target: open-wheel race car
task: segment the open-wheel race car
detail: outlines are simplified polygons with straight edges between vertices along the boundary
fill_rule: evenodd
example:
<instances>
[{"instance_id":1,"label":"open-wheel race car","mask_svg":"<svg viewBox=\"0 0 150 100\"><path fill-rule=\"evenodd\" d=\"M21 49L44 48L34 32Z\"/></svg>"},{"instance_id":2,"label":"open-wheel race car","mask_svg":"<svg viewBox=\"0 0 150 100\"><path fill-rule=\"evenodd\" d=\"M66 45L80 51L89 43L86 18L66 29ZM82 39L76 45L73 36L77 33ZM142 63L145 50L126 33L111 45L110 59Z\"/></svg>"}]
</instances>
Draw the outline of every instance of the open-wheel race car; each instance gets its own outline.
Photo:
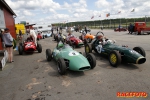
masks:
<instances>
[{"instance_id":1,"label":"open-wheel race car","mask_svg":"<svg viewBox=\"0 0 150 100\"><path fill-rule=\"evenodd\" d=\"M120 31L127 31L127 29L122 27L121 26L119 30L119 28L115 28L114 30L115 32Z\"/></svg>"},{"instance_id":2,"label":"open-wheel race car","mask_svg":"<svg viewBox=\"0 0 150 100\"><path fill-rule=\"evenodd\" d=\"M66 40L66 43L73 47L73 48L76 47L80 47L84 45L83 41L81 40L77 37L73 35L69 36Z\"/></svg>"},{"instance_id":3,"label":"open-wheel race car","mask_svg":"<svg viewBox=\"0 0 150 100\"><path fill-rule=\"evenodd\" d=\"M52 52L51 49L46 49L46 57L47 61L51 61L52 59L56 60L57 64L57 68L59 73L62 75L66 73L67 69L75 71L83 71L87 70L92 69L96 66L96 59L94 55L90 53L87 54L83 53L83 56L81 52L80 53L74 50L73 49L72 47L67 44L65 44L60 41L54 49Z\"/></svg>"},{"instance_id":4,"label":"open-wheel race car","mask_svg":"<svg viewBox=\"0 0 150 100\"><path fill-rule=\"evenodd\" d=\"M89 43L96 37L90 33L87 33L87 34L83 31L81 35L80 37L79 35L79 39L81 39L83 41L87 43L88 42Z\"/></svg>"},{"instance_id":5,"label":"open-wheel race car","mask_svg":"<svg viewBox=\"0 0 150 100\"><path fill-rule=\"evenodd\" d=\"M116 67L121 63L121 61L128 63L137 64L141 64L145 63L146 59L146 57L145 59L146 54L143 48L141 47L135 47L132 49L128 48L128 47L123 45L123 46L116 45L114 41L107 39L105 39L105 44L102 44L98 38L100 35L98 34L102 33L100 34L105 35L101 32L98 32L95 39L89 44L85 44L85 52L87 53L91 53L93 49L96 53L97 53L101 54L106 55L108 56L109 60L111 66ZM101 51L100 49L99 46L100 48L100 44L102 48L101 47Z\"/></svg>"},{"instance_id":6,"label":"open-wheel race car","mask_svg":"<svg viewBox=\"0 0 150 100\"><path fill-rule=\"evenodd\" d=\"M61 33L56 33L58 34L54 34L54 40L58 42L61 41L65 42L66 38L66 35L65 35Z\"/></svg>"},{"instance_id":7,"label":"open-wheel race car","mask_svg":"<svg viewBox=\"0 0 150 100\"><path fill-rule=\"evenodd\" d=\"M33 53L34 51L38 51L40 54L42 52L42 48L41 44L37 43L37 47L36 45L33 41L32 39L26 38L28 39L23 42L24 43L19 43L18 50L20 56L21 54L22 56L23 52L28 52Z\"/></svg>"},{"instance_id":8,"label":"open-wheel race car","mask_svg":"<svg viewBox=\"0 0 150 100\"><path fill-rule=\"evenodd\" d=\"M37 36L37 40L43 39L42 35L40 34L42 33L38 33Z\"/></svg>"}]
</instances>

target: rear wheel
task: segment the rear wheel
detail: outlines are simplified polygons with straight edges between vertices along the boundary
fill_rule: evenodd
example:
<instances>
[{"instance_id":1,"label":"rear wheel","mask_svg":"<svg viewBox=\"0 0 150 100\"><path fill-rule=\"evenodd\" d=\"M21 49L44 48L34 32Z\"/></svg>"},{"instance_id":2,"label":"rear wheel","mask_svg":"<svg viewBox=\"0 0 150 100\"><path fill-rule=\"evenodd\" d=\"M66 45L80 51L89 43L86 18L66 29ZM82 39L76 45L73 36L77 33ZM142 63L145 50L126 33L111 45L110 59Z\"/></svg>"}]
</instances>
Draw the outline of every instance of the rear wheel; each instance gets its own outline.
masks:
<instances>
[{"instance_id":1,"label":"rear wheel","mask_svg":"<svg viewBox=\"0 0 150 100\"><path fill-rule=\"evenodd\" d=\"M91 69L95 68L96 64L96 59L94 55L90 53L89 52L86 56L86 57L90 64L91 68Z\"/></svg>"},{"instance_id":2,"label":"rear wheel","mask_svg":"<svg viewBox=\"0 0 150 100\"><path fill-rule=\"evenodd\" d=\"M19 55L22 55L23 53L23 46L21 45L18 46Z\"/></svg>"},{"instance_id":3,"label":"rear wheel","mask_svg":"<svg viewBox=\"0 0 150 100\"><path fill-rule=\"evenodd\" d=\"M111 66L116 67L121 63L121 56L118 51L114 50L115 51L111 51L109 55L109 61Z\"/></svg>"},{"instance_id":4,"label":"rear wheel","mask_svg":"<svg viewBox=\"0 0 150 100\"><path fill-rule=\"evenodd\" d=\"M57 63L57 67L59 74L63 75L66 74L66 67L64 59L60 59L62 58L58 59Z\"/></svg>"},{"instance_id":5,"label":"rear wheel","mask_svg":"<svg viewBox=\"0 0 150 100\"><path fill-rule=\"evenodd\" d=\"M146 57L146 55L145 50L141 47L134 47L133 50L134 50L143 56Z\"/></svg>"},{"instance_id":6,"label":"rear wheel","mask_svg":"<svg viewBox=\"0 0 150 100\"><path fill-rule=\"evenodd\" d=\"M17 40L13 39L13 49L17 48L16 47L16 41Z\"/></svg>"},{"instance_id":7,"label":"rear wheel","mask_svg":"<svg viewBox=\"0 0 150 100\"><path fill-rule=\"evenodd\" d=\"M92 52L92 48L91 44L85 44L85 53L91 53Z\"/></svg>"},{"instance_id":8,"label":"rear wheel","mask_svg":"<svg viewBox=\"0 0 150 100\"><path fill-rule=\"evenodd\" d=\"M46 57L47 61L51 61L52 59L52 53L50 49L46 49Z\"/></svg>"}]
</instances>

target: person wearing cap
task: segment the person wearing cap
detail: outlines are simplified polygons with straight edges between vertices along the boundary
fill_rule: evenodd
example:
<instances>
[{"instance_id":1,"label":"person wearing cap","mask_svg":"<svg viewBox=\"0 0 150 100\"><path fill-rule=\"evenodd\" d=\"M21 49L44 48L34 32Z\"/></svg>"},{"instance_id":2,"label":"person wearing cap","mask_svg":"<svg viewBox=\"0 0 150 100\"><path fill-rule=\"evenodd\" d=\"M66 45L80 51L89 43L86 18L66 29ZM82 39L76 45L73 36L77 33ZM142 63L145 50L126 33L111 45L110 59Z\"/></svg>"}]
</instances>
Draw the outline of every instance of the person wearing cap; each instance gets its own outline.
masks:
<instances>
[{"instance_id":1,"label":"person wearing cap","mask_svg":"<svg viewBox=\"0 0 150 100\"><path fill-rule=\"evenodd\" d=\"M2 38L5 45L5 47L8 53L8 61L11 62L9 63L14 62L13 59L13 39L8 28L5 28L2 35Z\"/></svg>"}]
</instances>

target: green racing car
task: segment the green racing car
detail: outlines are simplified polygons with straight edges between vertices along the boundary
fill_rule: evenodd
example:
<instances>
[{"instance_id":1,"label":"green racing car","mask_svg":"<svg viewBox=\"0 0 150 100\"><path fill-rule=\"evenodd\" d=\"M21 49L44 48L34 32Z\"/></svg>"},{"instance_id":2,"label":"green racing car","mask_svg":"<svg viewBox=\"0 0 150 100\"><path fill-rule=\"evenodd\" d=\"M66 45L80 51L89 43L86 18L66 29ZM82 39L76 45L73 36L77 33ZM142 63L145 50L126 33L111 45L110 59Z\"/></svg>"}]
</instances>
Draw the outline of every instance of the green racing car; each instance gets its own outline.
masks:
<instances>
[{"instance_id":1,"label":"green racing car","mask_svg":"<svg viewBox=\"0 0 150 100\"><path fill-rule=\"evenodd\" d=\"M46 49L46 57L47 61L51 61L52 59L56 60L57 64L57 68L59 73L62 75L64 75L66 73L67 69L75 71L83 71L87 70L92 69L96 66L96 60L95 56L91 53L85 54L84 52L83 54L80 52L76 52L78 51L73 50L73 48L67 44L64 44L64 43L60 41L54 49L52 52L51 49Z\"/></svg>"},{"instance_id":2,"label":"green racing car","mask_svg":"<svg viewBox=\"0 0 150 100\"><path fill-rule=\"evenodd\" d=\"M104 33L103 32L99 32L96 34L96 38L91 41L93 42L85 44L85 52L88 53L92 53L92 49L93 50L97 53L99 54L108 56L109 62L111 66L116 67L122 62L130 63L135 64L142 64L146 62L146 55L145 50L141 47L135 47L132 49L128 48L128 47L123 45L123 46L116 45L115 42L106 38L105 39L105 44L103 45L98 38L98 36L104 36ZM102 45L102 46L101 50L98 50L98 46L101 45Z\"/></svg>"}]
</instances>

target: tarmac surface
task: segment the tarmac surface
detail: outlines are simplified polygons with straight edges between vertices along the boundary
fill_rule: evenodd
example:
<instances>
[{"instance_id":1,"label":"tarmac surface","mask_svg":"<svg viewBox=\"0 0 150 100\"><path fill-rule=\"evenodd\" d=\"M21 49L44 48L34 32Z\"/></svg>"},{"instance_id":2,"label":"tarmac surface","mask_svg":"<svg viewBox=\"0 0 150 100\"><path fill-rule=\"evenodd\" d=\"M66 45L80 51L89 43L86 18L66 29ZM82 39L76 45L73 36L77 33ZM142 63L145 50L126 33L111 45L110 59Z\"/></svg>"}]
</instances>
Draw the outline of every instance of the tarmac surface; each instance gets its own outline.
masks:
<instances>
[{"instance_id":1,"label":"tarmac surface","mask_svg":"<svg viewBox=\"0 0 150 100\"><path fill-rule=\"evenodd\" d=\"M3 71L0 71L0 100L127 100L150 100L150 42L150 35L131 35L127 32L115 32L112 30L102 30L107 38L116 40L116 44L123 45L128 45L130 49L136 46L139 46L143 47L146 53L146 62L140 65L134 64L122 64L115 68L110 66L108 59L95 54L97 61L96 67L92 70L81 72L67 71L67 74L62 76L58 73L55 61L47 62L45 52L47 48L53 49L57 43L53 40L53 36L39 41L43 48L42 53L35 52L32 54L28 54L18 55L18 51L14 51L14 63L7 63ZM118 92L122 93L123 92L142 92L147 93L147 97L117 97ZM79 48L74 49L78 51L84 52L84 47ZM92 30L91 33L95 35L98 30ZM78 36L82 33L74 32L74 35ZM56 33L56 31L53 32ZM64 32L66 35L65 31Z\"/></svg>"}]
</instances>

